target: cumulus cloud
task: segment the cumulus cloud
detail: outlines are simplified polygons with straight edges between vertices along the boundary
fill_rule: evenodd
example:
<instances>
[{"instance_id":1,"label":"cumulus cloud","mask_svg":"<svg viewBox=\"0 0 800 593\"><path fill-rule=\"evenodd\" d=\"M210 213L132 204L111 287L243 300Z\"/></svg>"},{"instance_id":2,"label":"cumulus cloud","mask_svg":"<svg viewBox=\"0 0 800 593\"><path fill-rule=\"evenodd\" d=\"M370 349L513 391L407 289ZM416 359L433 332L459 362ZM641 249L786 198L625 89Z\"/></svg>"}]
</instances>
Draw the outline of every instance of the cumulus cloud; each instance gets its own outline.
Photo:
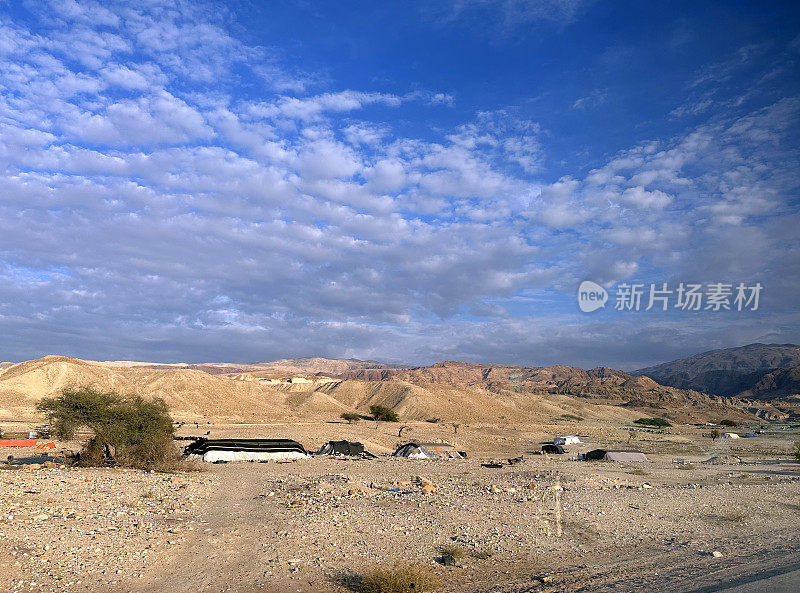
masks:
<instances>
[{"instance_id":1,"label":"cumulus cloud","mask_svg":"<svg viewBox=\"0 0 800 593\"><path fill-rule=\"evenodd\" d=\"M193 3L94 3L63 0L33 11L40 19L35 33L18 24L4 24L0 38L0 325L9 359L54 351L95 358L252 359L308 354L430 361L443 358L548 362L589 360L580 317L546 314L549 303L566 300L582 278L612 283L641 274L691 278L762 280L784 298L773 302L776 310L790 302L791 286L779 264L789 244L796 246L796 225L785 224L798 183L797 154L784 145L800 110L797 99L780 100L766 108L704 124L672 139L644 142L609 157L603 165L585 173L546 180L546 132L512 108L479 112L452 127L418 137L398 132L382 114L410 108L441 111L453 98L442 91L394 93L340 89L306 93L305 78L281 67L266 49L246 46L225 30L223 19ZM244 97L222 91L241 67L262 80L257 93ZM604 325L591 329L620 361L636 351L612 346L619 334ZM756 321L736 335L755 337ZM771 326L786 336L786 323ZM736 266L724 262L734 252Z\"/></svg>"}]
</instances>

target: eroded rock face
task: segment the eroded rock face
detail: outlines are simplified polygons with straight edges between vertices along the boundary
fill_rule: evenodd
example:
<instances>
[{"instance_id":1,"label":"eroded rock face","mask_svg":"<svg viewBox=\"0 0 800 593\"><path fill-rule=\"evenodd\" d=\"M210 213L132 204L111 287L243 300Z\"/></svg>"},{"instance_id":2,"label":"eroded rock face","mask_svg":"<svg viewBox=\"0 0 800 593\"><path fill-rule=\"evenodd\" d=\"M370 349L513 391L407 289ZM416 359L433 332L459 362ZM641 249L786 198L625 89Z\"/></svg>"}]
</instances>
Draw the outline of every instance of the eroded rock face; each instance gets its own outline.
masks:
<instances>
[{"instance_id":1,"label":"eroded rock face","mask_svg":"<svg viewBox=\"0 0 800 593\"><path fill-rule=\"evenodd\" d=\"M436 384L464 387L474 387L495 391L503 390L558 394L609 400L640 406L658 406L696 404L704 406L729 405L708 396L697 392L677 389L661 385L649 377L635 376L625 372L607 367L588 369L559 365L547 367L527 367L504 365L481 365L452 361L448 361L430 366L401 369L372 369L350 370L338 376L343 379L371 381L404 381L419 385Z\"/></svg>"}]
</instances>

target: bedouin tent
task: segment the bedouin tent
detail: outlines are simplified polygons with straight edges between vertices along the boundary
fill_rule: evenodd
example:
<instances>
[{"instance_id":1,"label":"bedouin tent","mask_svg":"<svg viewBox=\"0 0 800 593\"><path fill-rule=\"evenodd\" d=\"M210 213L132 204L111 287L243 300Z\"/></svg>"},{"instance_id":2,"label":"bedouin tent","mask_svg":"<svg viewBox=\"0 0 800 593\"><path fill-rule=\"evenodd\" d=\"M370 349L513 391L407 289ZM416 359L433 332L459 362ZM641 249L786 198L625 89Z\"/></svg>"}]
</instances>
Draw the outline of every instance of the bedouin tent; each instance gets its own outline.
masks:
<instances>
[{"instance_id":1,"label":"bedouin tent","mask_svg":"<svg viewBox=\"0 0 800 593\"><path fill-rule=\"evenodd\" d=\"M645 454L638 451L616 451L601 449L598 449L587 452L584 456L584 460L590 461L599 460L625 462L644 462L648 460Z\"/></svg>"},{"instance_id":2,"label":"bedouin tent","mask_svg":"<svg viewBox=\"0 0 800 593\"><path fill-rule=\"evenodd\" d=\"M542 447L542 452L552 454L565 454L565 449L560 445L551 444L547 444Z\"/></svg>"},{"instance_id":3,"label":"bedouin tent","mask_svg":"<svg viewBox=\"0 0 800 593\"><path fill-rule=\"evenodd\" d=\"M558 436L553 439L553 445L562 445L560 446L575 444L580 444L581 442L578 436Z\"/></svg>"},{"instance_id":4,"label":"bedouin tent","mask_svg":"<svg viewBox=\"0 0 800 593\"><path fill-rule=\"evenodd\" d=\"M189 456L195 455L201 457L203 461L209 462L226 461L260 461L304 459L310 457L304 447L296 441L289 439L212 439L200 438L184 449L184 455Z\"/></svg>"},{"instance_id":5,"label":"bedouin tent","mask_svg":"<svg viewBox=\"0 0 800 593\"><path fill-rule=\"evenodd\" d=\"M376 458L377 456L367 451L362 443L358 442L352 442L345 440L340 441L329 441L323 445L317 453L317 455L345 456L354 457Z\"/></svg>"},{"instance_id":6,"label":"bedouin tent","mask_svg":"<svg viewBox=\"0 0 800 593\"><path fill-rule=\"evenodd\" d=\"M727 439L740 439L739 435L735 433L727 432L728 433L723 433L720 438Z\"/></svg>"},{"instance_id":7,"label":"bedouin tent","mask_svg":"<svg viewBox=\"0 0 800 593\"><path fill-rule=\"evenodd\" d=\"M398 446L392 456L419 459L435 458L442 459L459 459L465 457L462 453L458 451L451 445L443 443L416 443L412 442Z\"/></svg>"}]
</instances>

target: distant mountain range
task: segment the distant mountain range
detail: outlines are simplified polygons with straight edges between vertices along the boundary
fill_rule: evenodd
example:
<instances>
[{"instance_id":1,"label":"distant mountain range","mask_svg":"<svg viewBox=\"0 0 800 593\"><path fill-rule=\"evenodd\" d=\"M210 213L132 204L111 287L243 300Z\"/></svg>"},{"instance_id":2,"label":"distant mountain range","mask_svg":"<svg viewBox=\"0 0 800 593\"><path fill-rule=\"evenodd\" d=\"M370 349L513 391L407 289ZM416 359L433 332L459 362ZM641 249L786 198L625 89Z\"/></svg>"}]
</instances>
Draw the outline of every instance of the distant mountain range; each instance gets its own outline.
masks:
<instances>
[{"instance_id":1,"label":"distant mountain range","mask_svg":"<svg viewBox=\"0 0 800 593\"><path fill-rule=\"evenodd\" d=\"M446 362L426 367L398 368L372 361L309 358L247 364L210 363L194 365L115 361L97 362L59 356L46 357L10 365L0 371L0 419L34 418L37 401L61 392L64 388L87 386L165 399L176 417L191 420L223 419L250 422L336 419L343 412L367 413L371 405L390 407L407 420L438 419L451 422L545 422L566 416L609 418L629 421L643 415L663 415L679 421L748 417L748 412L706 394L663 386L646 377L635 377L622 371L601 367L589 370L569 366L525 367Z\"/></svg>"},{"instance_id":2,"label":"distant mountain range","mask_svg":"<svg viewBox=\"0 0 800 593\"><path fill-rule=\"evenodd\" d=\"M800 346L792 344L766 344L756 343L741 347L713 350L689 357L634 371L632 375L647 376L661 384L681 389L688 389L725 397L737 397L751 399L771 400L800 394Z\"/></svg>"}]
</instances>

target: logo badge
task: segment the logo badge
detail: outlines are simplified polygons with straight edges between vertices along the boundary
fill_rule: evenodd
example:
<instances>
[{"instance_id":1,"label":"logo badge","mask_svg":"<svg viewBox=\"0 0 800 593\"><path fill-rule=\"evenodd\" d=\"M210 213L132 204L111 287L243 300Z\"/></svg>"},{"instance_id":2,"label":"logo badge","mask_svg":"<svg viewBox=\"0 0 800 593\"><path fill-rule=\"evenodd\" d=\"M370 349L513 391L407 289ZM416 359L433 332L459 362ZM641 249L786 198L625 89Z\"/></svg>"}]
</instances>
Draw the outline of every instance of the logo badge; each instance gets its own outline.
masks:
<instances>
[{"instance_id":1,"label":"logo badge","mask_svg":"<svg viewBox=\"0 0 800 593\"><path fill-rule=\"evenodd\" d=\"M579 307L582 312L588 313L604 307L608 299L608 292L601 286L594 282L586 280L580 284L577 297Z\"/></svg>"}]
</instances>

